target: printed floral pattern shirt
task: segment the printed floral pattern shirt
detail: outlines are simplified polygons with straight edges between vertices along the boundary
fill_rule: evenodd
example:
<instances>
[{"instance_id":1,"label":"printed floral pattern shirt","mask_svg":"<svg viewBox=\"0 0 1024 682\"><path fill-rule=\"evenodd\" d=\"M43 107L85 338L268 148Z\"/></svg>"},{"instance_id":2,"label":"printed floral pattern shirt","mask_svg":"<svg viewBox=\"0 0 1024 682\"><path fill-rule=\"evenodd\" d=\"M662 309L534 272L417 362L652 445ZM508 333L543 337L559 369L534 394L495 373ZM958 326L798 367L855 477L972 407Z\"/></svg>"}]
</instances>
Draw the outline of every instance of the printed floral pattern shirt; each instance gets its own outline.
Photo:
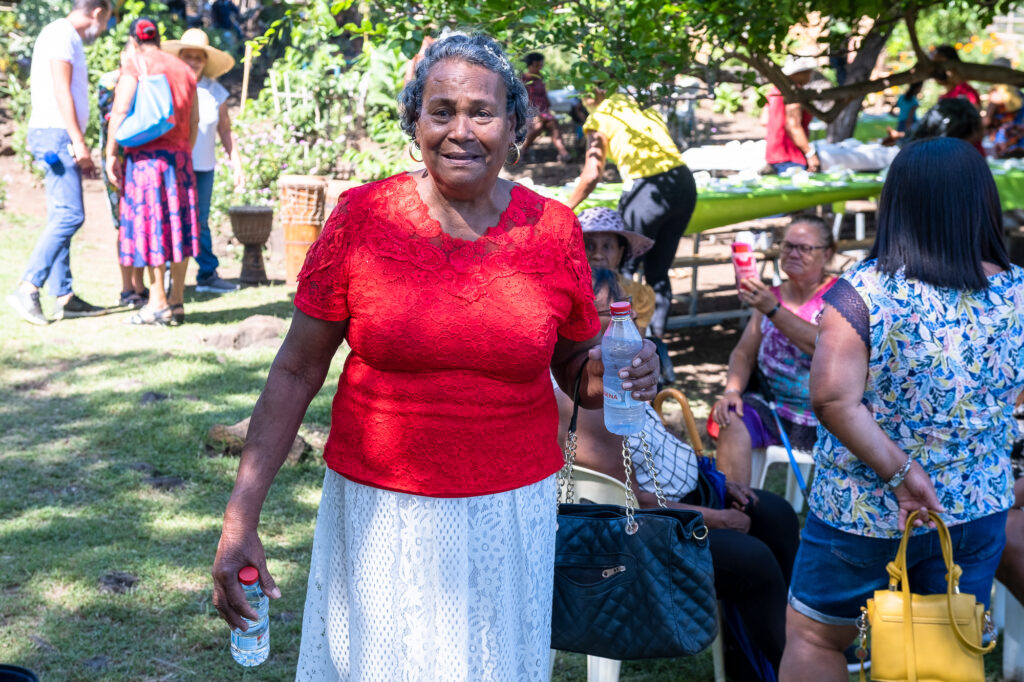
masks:
<instances>
[{"instance_id":1,"label":"printed floral pattern shirt","mask_svg":"<svg viewBox=\"0 0 1024 682\"><path fill-rule=\"evenodd\" d=\"M944 509L947 526L967 522L1010 508L1013 502L1013 480L1008 452L1019 430L1012 416L1014 400L1024 386L1024 270L1016 266L989 278L990 287L979 291L940 289L898 273L890 277L878 271L872 258L847 271L825 297L857 330L870 350L864 401L885 433L928 471ZM884 489L882 479L821 425L815 449L816 474L809 498L810 511L834 528L864 536L889 538L899 536L897 497Z\"/></svg>"}]
</instances>

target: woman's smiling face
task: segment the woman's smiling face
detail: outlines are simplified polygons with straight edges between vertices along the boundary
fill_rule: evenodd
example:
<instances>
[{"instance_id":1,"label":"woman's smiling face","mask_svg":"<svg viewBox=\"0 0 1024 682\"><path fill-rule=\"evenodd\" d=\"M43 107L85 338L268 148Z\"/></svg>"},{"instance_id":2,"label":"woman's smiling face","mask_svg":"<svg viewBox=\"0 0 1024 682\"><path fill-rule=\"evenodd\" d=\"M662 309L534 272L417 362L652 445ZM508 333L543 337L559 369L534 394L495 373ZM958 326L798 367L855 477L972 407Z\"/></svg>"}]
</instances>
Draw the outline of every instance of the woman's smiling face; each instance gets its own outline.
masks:
<instances>
[{"instance_id":1,"label":"woman's smiling face","mask_svg":"<svg viewBox=\"0 0 1024 682\"><path fill-rule=\"evenodd\" d=\"M469 198L491 190L504 163L514 139L515 117L508 113L506 104L507 90L499 75L481 66L454 59L449 59L436 64L426 77L421 108L417 121L415 138L421 150L424 164L443 194L458 198Z\"/></svg>"}]
</instances>

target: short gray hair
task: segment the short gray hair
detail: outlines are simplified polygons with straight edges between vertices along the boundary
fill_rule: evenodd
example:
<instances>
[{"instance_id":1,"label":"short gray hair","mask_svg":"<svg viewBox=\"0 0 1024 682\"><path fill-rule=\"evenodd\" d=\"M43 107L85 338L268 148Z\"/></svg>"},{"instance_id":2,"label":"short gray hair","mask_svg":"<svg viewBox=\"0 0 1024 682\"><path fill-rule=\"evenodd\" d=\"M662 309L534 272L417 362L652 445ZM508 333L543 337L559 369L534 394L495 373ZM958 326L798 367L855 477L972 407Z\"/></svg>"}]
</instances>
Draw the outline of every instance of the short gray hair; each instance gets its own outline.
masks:
<instances>
[{"instance_id":1,"label":"short gray hair","mask_svg":"<svg viewBox=\"0 0 1024 682\"><path fill-rule=\"evenodd\" d=\"M454 33L437 41L428 48L424 57L417 66L414 78L403 88L398 98L400 117L402 128L410 138L415 139L415 127L421 111L426 78L432 67L445 60L459 60L485 68L500 76L506 88L506 111L515 116L514 140L518 145L524 141L531 116L528 95L524 85L517 75L500 44L491 37L481 34L469 35L461 33Z\"/></svg>"}]
</instances>

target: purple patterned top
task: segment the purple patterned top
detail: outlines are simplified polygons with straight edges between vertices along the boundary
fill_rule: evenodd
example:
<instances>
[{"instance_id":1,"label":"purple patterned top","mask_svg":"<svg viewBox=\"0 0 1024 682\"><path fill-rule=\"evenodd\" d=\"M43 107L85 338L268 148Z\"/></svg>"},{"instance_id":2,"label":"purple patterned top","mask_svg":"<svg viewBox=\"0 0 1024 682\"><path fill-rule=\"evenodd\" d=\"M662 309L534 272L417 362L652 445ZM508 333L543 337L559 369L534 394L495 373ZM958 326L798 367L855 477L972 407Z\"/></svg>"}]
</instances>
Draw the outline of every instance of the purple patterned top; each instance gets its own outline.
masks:
<instances>
[{"instance_id":1,"label":"purple patterned top","mask_svg":"<svg viewBox=\"0 0 1024 682\"><path fill-rule=\"evenodd\" d=\"M769 389L774 393L779 416L793 423L813 427L818 425L810 405L809 386L809 375L812 356L800 350L776 327L768 317L764 316L761 322L762 341L758 353L758 365L767 381ZM833 276L816 292L814 296L796 310L783 303L784 307L806 321L817 324L824 307L824 295L837 280ZM770 290L781 303L780 287L774 287Z\"/></svg>"}]
</instances>

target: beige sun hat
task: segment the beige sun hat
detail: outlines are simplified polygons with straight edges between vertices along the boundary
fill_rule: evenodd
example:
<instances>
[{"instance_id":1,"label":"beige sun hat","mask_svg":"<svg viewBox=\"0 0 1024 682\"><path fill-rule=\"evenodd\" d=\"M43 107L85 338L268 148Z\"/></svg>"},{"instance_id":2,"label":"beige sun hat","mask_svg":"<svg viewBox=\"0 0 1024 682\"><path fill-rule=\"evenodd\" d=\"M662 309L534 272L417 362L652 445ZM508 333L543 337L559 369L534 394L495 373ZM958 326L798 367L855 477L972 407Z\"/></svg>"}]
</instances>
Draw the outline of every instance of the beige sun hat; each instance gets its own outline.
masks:
<instances>
[{"instance_id":1,"label":"beige sun hat","mask_svg":"<svg viewBox=\"0 0 1024 682\"><path fill-rule=\"evenodd\" d=\"M199 28L192 28L185 31L180 40L165 41L161 45L161 50L178 57L182 49L201 49L207 54L207 63L201 75L214 79L226 73L232 69L236 60L228 54L216 48L210 46L208 36L205 31Z\"/></svg>"}]
</instances>

